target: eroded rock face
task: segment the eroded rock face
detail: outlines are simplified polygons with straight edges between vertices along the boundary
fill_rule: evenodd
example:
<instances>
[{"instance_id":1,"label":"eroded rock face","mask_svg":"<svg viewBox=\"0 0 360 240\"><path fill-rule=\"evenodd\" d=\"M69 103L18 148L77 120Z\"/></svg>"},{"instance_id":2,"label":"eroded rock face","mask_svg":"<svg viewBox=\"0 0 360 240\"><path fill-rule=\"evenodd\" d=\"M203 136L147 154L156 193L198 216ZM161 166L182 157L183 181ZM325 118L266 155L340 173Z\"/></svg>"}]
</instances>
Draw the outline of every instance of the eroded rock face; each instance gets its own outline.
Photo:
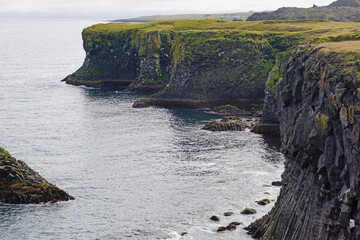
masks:
<instances>
[{"instance_id":1,"label":"eroded rock face","mask_svg":"<svg viewBox=\"0 0 360 240\"><path fill-rule=\"evenodd\" d=\"M49 183L36 172L31 169L28 165L21 161L14 158L6 151L2 148L0 148L0 202L13 204L28 203L39 203L63 201L73 200L74 198L54 185Z\"/></svg>"},{"instance_id":2,"label":"eroded rock face","mask_svg":"<svg viewBox=\"0 0 360 240\"><path fill-rule=\"evenodd\" d=\"M325 48L311 47L299 49L288 62L282 83L277 94L279 106L279 117L283 147L286 158L285 171L282 177L283 184L280 195L275 206L270 213L247 228L254 238L265 239L360 239L360 204L359 177L360 173L359 136L360 107L359 56L359 52L339 52L335 50L330 50ZM353 45L360 45L358 41Z\"/></svg>"}]
</instances>

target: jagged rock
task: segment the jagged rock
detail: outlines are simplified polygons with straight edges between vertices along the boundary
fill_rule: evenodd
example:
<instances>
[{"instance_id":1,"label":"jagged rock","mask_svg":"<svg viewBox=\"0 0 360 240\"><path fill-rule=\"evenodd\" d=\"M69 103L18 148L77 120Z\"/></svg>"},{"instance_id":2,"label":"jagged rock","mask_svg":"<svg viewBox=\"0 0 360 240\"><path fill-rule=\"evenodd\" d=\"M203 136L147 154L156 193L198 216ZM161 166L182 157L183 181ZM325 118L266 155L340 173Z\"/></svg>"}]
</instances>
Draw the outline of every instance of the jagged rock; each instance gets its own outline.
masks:
<instances>
[{"instance_id":1,"label":"jagged rock","mask_svg":"<svg viewBox=\"0 0 360 240\"><path fill-rule=\"evenodd\" d=\"M282 187L277 201L273 209L265 216L248 227L249 232L254 238L265 239L317 239L360 239L360 206L359 202L360 190L359 178L360 174L360 146L359 142L360 128L360 89L358 60L360 56L360 41L327 43L299 49L290 59L286 66L282 81L278 87L278 92L285 90L291 90L293 98L278 96L278 115L280 124L283 150L286 158L285 171L282 176Z\"/></svg>"},{"instance_id":2,"label":"jagged rock","mask_svg":"<svg viewBox=\"0 0 360 240\"><path fill-rule=\"evenodd\" d=\"M256 209L250 208L246 208L240 213L242 214L246 214L247 215L252 214L256 214L257 213Z\"/></svg>"},{"instance_id":3,"label":"jagged rock","mask_svg":"<svg viewBox=\"0 0 360 240\"><path fill-rule=\"evenodd\" d=\"M210 218L212 221L220 221L220 217L215 215Z\"/></svg>"},{"instance_id":4,"label":"jagged rock","mask_svg":"<svg viewBox=\"0 0 360 240\"><path fill-rule=\"evenodd\" d=\"M226 212L225 211L224 216L230 216L234 214L233 212Z\"/></svg>"},{"instance_id":5,"label":"jagged rock","mask_svg":"<svg viewBox=\"0 0 360 240\"><path fill-rule=\"evenodd\" d=\"M240 130L244 129L245 125L242 121L241 118L233 117L224 117L220 122L216 121L211 122L207 124L202 128L203 130L216 131L242 131Z\"/></svg>"},{"instance_id":6,"label":"jagged rock","mask_svg":"<svg viewBox=\"0 0 360 240\"><path fill-rule=\"evenodd\" d=\"M73 200L74 198L54 185L49 183L36 172L31 169L28 165L21 161L17 160L1 147L0 150L0 202L14 204L37 203L53 202Z\"/></svg>"}]
</instances>

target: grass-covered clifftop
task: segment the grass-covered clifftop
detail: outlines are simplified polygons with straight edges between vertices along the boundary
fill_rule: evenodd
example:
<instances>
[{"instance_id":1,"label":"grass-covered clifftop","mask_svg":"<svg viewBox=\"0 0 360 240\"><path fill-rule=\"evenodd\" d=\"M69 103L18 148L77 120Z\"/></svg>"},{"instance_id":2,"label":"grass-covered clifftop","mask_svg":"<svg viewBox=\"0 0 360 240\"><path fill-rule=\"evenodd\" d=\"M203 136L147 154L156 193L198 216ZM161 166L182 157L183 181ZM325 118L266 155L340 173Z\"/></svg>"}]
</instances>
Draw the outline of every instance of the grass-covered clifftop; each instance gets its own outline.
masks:
<instances>
[{"instance_id":1,"label":"grass-covered clifftop","mask_svg":"<svg viewBox=\"0 0 360 240\"><path fill-rule=\"evenodd\" d=\"M284 63L297 45L316 41L325 41L340 35L350 38L357 38L360 31L360 23L342 23L323 20L244 22L227 21L215 19L199 20L159 21L141 24L119 23L99 24L86 28L83 32L84 48L86 52L86 58L82 67L76 72L65 79L67 83L101 87L109 85L129 85L128 90L157 93L156 98L188 99L197 100L222 99L249 98L263 98L266 81L269 88L277 84L281 79L280 73Z\"/></svg>"}]
</instances>

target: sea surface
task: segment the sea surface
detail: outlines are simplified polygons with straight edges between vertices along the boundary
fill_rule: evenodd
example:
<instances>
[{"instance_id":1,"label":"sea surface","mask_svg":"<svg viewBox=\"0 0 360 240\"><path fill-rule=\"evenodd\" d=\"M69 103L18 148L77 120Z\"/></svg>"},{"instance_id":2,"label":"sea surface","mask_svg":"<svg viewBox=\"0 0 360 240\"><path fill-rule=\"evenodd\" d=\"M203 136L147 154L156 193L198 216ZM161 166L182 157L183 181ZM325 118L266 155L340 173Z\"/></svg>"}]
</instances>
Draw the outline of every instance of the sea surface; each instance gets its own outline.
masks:
<instances>
[{"instance_id":1,"label":"sea surface","mask_svg":"<svg viewBox=\"0 0 360 240\"><path fill-rule=\"evenodd\" d=\"M266 137L248 132L208 132L200 129L204 124L221 117L193 110L156 108L134 109L131 104L141 95L124 93L119 90L106 91L68 85L60 81L81 66L85 55L82 47L81 30L101 20L46 19L21 19L1 18L0 24L0 144L15 157L24 161L49 181L74 196L76 200L68 202L33 205L10 205L0 204L0 239L16 240L37 239L187 239L203 240L220 239L250 239L241 227L232 232L216 233L218 227L234 221L241 221L246 225L268 212L274 203L267 206L258 206L254 201L266 198L275 200L279 192L279 187L263 187L279 179L283 170L283 156L278 151L278 139ZM258 214L247 216L239 214L246 207L257 208ZM221 216L220 222L212 222L209 218L213 215ZM230 217L222 216L227 210L235 213ZM184 232L189 233L183 237L179 235Z\"/></svg>"}]
</instances>

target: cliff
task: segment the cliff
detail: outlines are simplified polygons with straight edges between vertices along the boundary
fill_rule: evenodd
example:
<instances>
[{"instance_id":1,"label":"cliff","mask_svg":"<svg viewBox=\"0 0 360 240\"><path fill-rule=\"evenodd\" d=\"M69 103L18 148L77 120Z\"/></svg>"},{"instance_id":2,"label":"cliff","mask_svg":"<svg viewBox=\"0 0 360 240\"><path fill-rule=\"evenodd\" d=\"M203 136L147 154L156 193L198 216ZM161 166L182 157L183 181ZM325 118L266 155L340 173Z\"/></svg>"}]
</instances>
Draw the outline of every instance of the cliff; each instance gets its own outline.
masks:
<instances>
[{"instance_id":1,"label":"cliff","mask_svg":"<svg viewBox=\"0 0 360 240\"><path fill-rule=\"evenodd\" d=\"M31 169L28 165L21 161L17 160L1 147L0 150L0 202L13 204L38 203L65 201L72 200L74 198L54 185L49 183L36 172Z\"/></svg>"},{"instance_id":2,"label":"cliff","mask_svg":"<svg viewBox=\"0 0 360 240\"><path fill-rule=\"evenodd\" d=\"M325 21L310 20L310 21L237 22L212 19L200 20L161 21L139 24L120 23L100 24L86 28L83 32L84 48L86 52L86 58L83 65L79 70L65 78L66 83L97 87L126 86L129 91L147 92L156 93L148 102L162 105L172 99L172 104L189 105L185 100L198 100L202 101L232 99L264 99L265 84L274 68L280 69L289 53L300 43L309 42L315 37L334 36L352 31L360 31L360 25L355 23L344 24Z\"/></svg>"},{"instance_id":3,"label":"cliff","mask_svg":"<svg viewBox=\"0 0 360 240\"><path fill-rule=\"evenodd\" d=\"M360 22L360 5L359 1L355 0L339 0L334 2L328 6L319 7L315 5L311 8L284 7L279 9L275 11L255 13L248 17L247 21L252 21L275 20L286 20L309 19L325 19L334 21L347 22Z\"/></svg>"},{"instance_id":4,"label":"cliff","mask_svg":"<svg viewBox=\"0 0 360 240\"><path fill-rule=\"evenodd\" d=\"M277 87L278 117L280 124L283 149L286 158L285 171L282 177L283 186L275 206L270 213L247 228L254 238L268 239L360 239L360 204L359 177L360 171L359 156L360 88L360 41L348 41L346 42L329 42L313 46L300 48L290 59L286 66L282 81Z\"/></svg>"}]
</instances>

